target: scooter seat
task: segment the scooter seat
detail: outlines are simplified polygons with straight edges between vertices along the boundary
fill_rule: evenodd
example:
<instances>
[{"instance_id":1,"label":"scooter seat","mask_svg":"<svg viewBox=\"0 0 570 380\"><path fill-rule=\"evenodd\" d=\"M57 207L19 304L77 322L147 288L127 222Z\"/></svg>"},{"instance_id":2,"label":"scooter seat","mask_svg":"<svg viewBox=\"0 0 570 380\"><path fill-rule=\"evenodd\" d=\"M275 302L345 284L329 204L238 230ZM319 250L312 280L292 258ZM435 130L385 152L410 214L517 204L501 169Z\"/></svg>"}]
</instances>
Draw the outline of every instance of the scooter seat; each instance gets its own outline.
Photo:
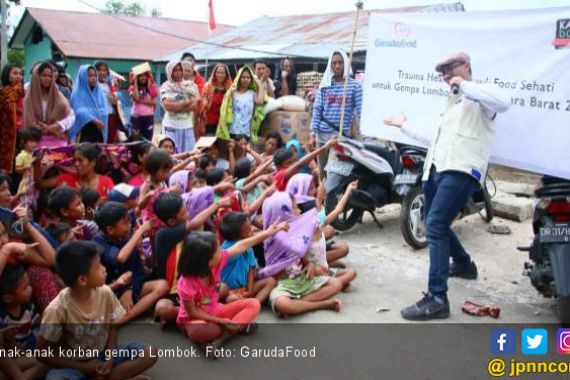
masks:
<instances>
[{"instance_id":1,"label":"scooter seat","mask_svg":"<svg viewBox=\"0 0 570 380\"><path fill-rule=\"evenodd\" d=\"M398 153L396 150L392 150L386 147L374 144L364 143L364 147L368 150L372 152L385 159L389 163L392 168L394 172L398 172L397 168L399 164Z\"/></svg>"}]
</instances>

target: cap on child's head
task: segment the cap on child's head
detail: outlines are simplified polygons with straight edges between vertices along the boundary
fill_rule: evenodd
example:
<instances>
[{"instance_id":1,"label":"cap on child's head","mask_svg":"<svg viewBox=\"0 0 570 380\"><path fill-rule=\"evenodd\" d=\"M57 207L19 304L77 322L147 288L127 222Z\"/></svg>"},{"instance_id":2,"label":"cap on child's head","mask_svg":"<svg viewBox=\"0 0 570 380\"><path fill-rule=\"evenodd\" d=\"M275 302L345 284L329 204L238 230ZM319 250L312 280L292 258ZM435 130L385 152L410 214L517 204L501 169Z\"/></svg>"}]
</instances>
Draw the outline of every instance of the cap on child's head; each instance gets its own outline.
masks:
<instances>
[{"instance_id":1,"label":"cap on child's head","mask_svg":"<svg viewBox=\"0 0 570 380\"><path fill-rule=\"evenodd\" d=\"M107 198L108 201L123 203L127 202L129 200L138 199L140 192L140 188L136 187L123 183L113 186L113 189L108 193Z\"/></svg>"}]
</instances>

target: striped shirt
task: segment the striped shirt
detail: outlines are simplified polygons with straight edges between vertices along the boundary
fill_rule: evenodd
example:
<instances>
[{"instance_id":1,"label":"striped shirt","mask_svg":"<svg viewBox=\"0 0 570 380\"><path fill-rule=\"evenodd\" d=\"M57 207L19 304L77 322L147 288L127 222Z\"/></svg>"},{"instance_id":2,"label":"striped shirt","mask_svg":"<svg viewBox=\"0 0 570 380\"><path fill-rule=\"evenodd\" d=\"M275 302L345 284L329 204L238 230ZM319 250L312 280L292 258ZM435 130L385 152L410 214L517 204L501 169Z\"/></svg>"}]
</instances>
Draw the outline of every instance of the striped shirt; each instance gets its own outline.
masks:
<instances>
[{"instance_id":1,"label":"striped shirt","mask_svg":"<svg viewBox=\"0 0 570 380\"><path fill-rule=\"evenodd\" d=\"M322 120L322 116L334 125L339 126L340 122L344 81L335 82L333 78L333 86L321 88L317 94L315 101L311 125L311 132L315 134L331 135L339 131L331 127ZM347 93L344 118L343 133L347 135L350 133L355 111L361 116L362 102L362 87L360 83L353 79L349 79L347 86Z\"/></svg>"}]
</instances>

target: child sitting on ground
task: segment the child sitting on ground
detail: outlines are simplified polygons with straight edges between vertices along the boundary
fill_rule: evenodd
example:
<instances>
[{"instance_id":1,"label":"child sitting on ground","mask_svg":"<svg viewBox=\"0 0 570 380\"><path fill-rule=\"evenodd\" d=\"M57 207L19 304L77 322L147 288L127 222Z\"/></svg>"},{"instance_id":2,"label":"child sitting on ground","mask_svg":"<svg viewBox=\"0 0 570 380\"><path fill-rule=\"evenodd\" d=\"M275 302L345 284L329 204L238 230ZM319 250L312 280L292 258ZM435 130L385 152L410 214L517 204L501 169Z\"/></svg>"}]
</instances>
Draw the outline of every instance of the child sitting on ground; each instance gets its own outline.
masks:
<instances>
[{"instance_id":1,"label":"child sitting on ground","mask_svg":"<svg viewBox=\"0 0 570 380\"><path fill-rule=\"evenodd\" d=\"M325 151L336 145L338 141L335 139L331 139L326 144L301 158L300 160L294 161L294 154L288 149L282 148L276 152L273 158L277 171L274 177L274 182L279 191L285 191L289 179L294 175L302 168L307 165Z\"/></svg>"},{"instance_id":2,"label":"child sitting on ground","mask_svg":"<svg viewBox=\"0 0 570 380\"><path fill-rule=\"evenodd\" d=\"M206 179L206 170L205 170L201 168L197 168L194 174L196 180L194 186L194 188L199 188L207 186Z\"/></svg>"},{"instance_id":3,"label":"child sitting on ground","mask_svg":"<svg viewBox=\"0 0 570 380\"><path fill-rule=\"evenodd\" d=\"M347 288L356 276L356 270L352 269L329 269L325 236L322 228L336 219L345 208L353 191L357 188L358 181L354 181L348 185L345 192L334 209L327 216L323 207L320 210L319 226L312 239L307 254L308 259L314 264L324 269L343 283L343 289ZM309 174L297 174L291 178L287 188L288 192L295 199L295 204L303 213L315 208L319 209L315 200L312 196L316 194L316 190L313 184L314 180L313 176Z\"/></svg>"},{"instance_id":4,"label":"child sitting on ground","mask_svg":"<svg viewBox=\"0 0 570 380\"><path fill-rule=\"evenodd\" d=\"M334 209L327 215L323 205L325 195L323 182L321 183L318 190L315 189L315 183L318 182L314 175L298 173L293 176L287 185L287 191L294 199L302 213L315 207L320 211L322 225L319 227L322 231L325 241L335 233L334 229L330 225L343 211L354 189L355 184L348 184L347 191L351 194L346 193L339 201ZM338 260L348 255L349 250L348 245L344 243L326 242L326 249L328 266L344 268L345 264Z\"/></svg>"},{"instance_id":5,"label":"child sitting on ground","mask_svg":"<svg viewBox=\"0 0 570 380\"><path fill-rule=\"evenodd\" d=\"M113 324L124 315L125 311L111 289L105 285L105 269L100 261L98 247L94 242L74 241L63 245L57 250L56 263L57 270L67 286L49 305L42 317L37 348L44 350L52 349L53 356L47 355L40 357L40 361L52 369L48 373L46 379L128 379L145 379L140 374L154 365L157 359L151 355L151 347L138 342L117 345L117 331ZM77 354L72 357L60 354L60 347L66 350L72 350ZM86 356L78 356L82 352ZM115 355L119 351L121 356Z\"/></svg>"},{"instance_id":6,"label":"child sitting on ground","mask_svg":"<svg viewBox=\"0 0 570 380\"><path fill-rule=\"evenodd\" d=\"M220 282L220 274L230 258L237 255L262 242L281 230L287 230L289 226L286 222L272 224L267 230L261 232L255 236L242 240L226 250L221 250L215 234L208 232L194 232L185 239L178 267L180 278L178 282L178 293L183 307L180 307L176 323L188 338L200 344L207 344L206 354L215 358L219 347L232 336L241 331L248 333L253 333L256 327L253 323L260 310L260 304L258 300L253 298L243 299L227 304L218 303L218 289Z\"/></svg>"},{"instance_id":7,"label":"child sitting on ground","mask_svg":"<svg viewBox=\"0 0 570 380\"><path fill-rule=\"evenodd\" d=\"M100 194L96 190L89 188L83 188L79 191L85 208L85 220L93 221L95 210L101 205L102 201Z\"/></svg>"},{"instance_id":8,"label":"child sitting on ground","mask_svg":"<svg viewBox=\"0 0 570 380\"><path fill-rule=\"evenodd\" d=\"M242 191L246 194L247 202L252 205L261 195L265 187L270 185L273 180L273 174L264 174L271 165L273 161L267 160L260 165L256 167L252 173L252 162L246 157L241 157L236 163L235 176L237 180L236 185L236 189Z\"/></svg>"},{"instance_id":9,"label":"child sitting on ground","mask_svg":"<svg viewBox=\"0 0 570 380\"><path fill-rule=\"evenodd\" d=\"M227 144L228 150L228 160L220 157L219 149L217 145L222 140L219 140L209 148L205 149L204 152L206 155L203 162L200 163L200 167L205 170L208 168L218 168L227 171L231 174L234 172L235 162L234 147L235 149L235 142L230 140Z\"/></svg>"},{"instance_id":10,"label":"child sitting on ground","mask_svg":"<svg viewBox=\"0 0 570 380\"><path fill-rule=\"evenodd\" d=\"M111 201L120 203L124 205L128 210L129 216L132 226L137 226L137 218L140 214L140 210L137 208L139 195L140 193L140 188L129 185L127 184L122 183L115 185L108 195L107 201Z\"/></svg>"},{"instance_id":11,"label":"child sitting on ground","mask_svg":"<svg viewBox=\"0 0 570 380\"><path fill-rule=\"evenodd\" d=\"M3 269L0 279L0 333L2 337L1 350L9 350L15 348L23 350L35 349L37 328L40 321L40 315L31 300L32 296L32 289L24 267L19 264L8 264ZM48 369L33 357L12 358L2 355L0 359L0 379L30 379L43 378ZM22 254L27 246L20 243L12 243L11 247L4 246L2 250L5 254L9 250L19 250Z\"/></svg>"},{"instance_id":12,"label":"child sitting on ground","mask_svg":"<svg viewBox=\"0 0 570 380\"><path fill-rule=\"evenodd\" d=\"M249 248L240 254L229 259L227 264L221 274L222 282L228 286L230 290L225 302L231 302L243 298L249 298L254 297L262 304L266 301L272 289L276 286L277 282L274 278L270 277L255 281L258 264L252 248ZM240 241L247 239L252 237L252 228L246 213L228 212L222 218L220 232L224 240L221 246L222 251L230 248Z\"/></svg>"},{"instance_id":13,"label":"child sitting on ground","mask_svg":"<svg viewBox=\"0 0 570 380\"><path fill-rule=\"evenodd\" d=\"M143 221L154 219L153 208L154 201L159 194L169 190L166 185L166 180L173 166L173 162L169 154L161 150L155 150L150 153L145 160L144 165L146 171L148 175L140 189L140 194L138 207L142 211Z\"/></svg>"},{"instance_id":14,"label":"child sitting on ground","mask_svg":"<svg viewBox=\"0 0 570 380\"><path fill-rule=\"evenodd\" d=\"M162 297L169 291L168 283L164 280L145 281L145 269L139 253L139 246L143 236L151 230L153 225L147 221L133 233L131 224L126 206L116 202L106 202L96 213L95 220L101 232L92 240L102 248L101 260L107 271L106 282L117 296L126 312L124 316L116 320L116 324L122 324L130 321L139 316L152 307Z\"/></svg>"},{"instance_id":15,"label":"child sitting on ground","mask_svg":"<svg viewBox=\"0 0 570 380\"><path fill-rule=\"evenodd\" d=\"M74 231L78 240L91 240L98 232L98 226L92 221L85 220L85 209L78 191L67 186L60 186L51 191L48 200L48 208L51 214L60 220L57 221L66 223L70 225Z\"/></svg>"},{"instance_id":16,"label":"child sitting on ground","mask_svg":"<svg viewBox=\"0 0 570 380\"><path fill-rule=\"evenodd\" d=\"M177 293L177 265L180 255L181 243L189 232L201 228L203 224L222 207L228 207L229 199L214 204L212 199L208 208L198 214L189 221L187 208L179 194L166 193L159 195L155 203L154 211L158 218L165 224L157 231L155 243L156 249L156 263L155 272L156 278L165 279L169 285L169 292L166 297L157 302L155 310L157 319L164 323L174 321L178 313L179 304Z\"/></svg>"},{"instance_id":17,"label":"child sitting on ground","mask_svg":"<svg viewBox=\"0 0 570 380\"><path fill-rule=\"evenodd\" d=\"M282 233L264 242L266 265L259 275L264 277L278 275L279 279L276 287L271 291L269 299L272 309L276 314L284 317L315 310L328 309L339 311L341 307L341 300L330 298L342 290L344 284L338 279L330 276L328 270L311 262L307 254L310 247L311 240L318 228L318 217L316 209L301 216L292 198L287 192L277 192L264 203L263 208L264 228L279 220L290 220L292 225L292 230L286 234Z\"/></svg>"},{"instance_id":18,"label":"child sitting on ground","mask_svg":"<svg viewBox=\"0 0 570 380\"><path fill-rule=\"evenodd\" d=\"M10 176L3 171L0 171L0 207L11 209L17 205L24 194L25 193L19 193L13 196L10 190L12 186L12 180Z\"/></svg>"},{"instance_id":19,"label":"child sitting on ground","mask_svg":"<svg viewBox=\"0 0 570 380\"><path fill-rule=\"evenodd\" d=\"M13 210L18 219L17 223L21 224L25 239L31 242L24 251L17 255L6 256L6 262L13 263L19 263L24 265L33 290L32 294L34 303L38 307L40 312L44 310L47 306L57 295L62 288L54 271L53 266L55 262L55 250L46 237L29 218L28 211L25 207L20 206ZM9 244L9 233L8 226L2 221L0 221L0 245L4 245ZM2 267L0 260L0 272Z\"/></svg>"}]
</instances>

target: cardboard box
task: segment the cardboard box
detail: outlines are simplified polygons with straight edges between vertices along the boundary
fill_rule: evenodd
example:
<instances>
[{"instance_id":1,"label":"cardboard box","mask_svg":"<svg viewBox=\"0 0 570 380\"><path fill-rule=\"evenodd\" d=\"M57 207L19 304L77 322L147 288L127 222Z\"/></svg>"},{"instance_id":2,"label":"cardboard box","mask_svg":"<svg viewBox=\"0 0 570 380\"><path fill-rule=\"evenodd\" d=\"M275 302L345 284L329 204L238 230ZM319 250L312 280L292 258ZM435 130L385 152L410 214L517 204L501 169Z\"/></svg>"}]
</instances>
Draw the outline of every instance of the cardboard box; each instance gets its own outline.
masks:
<instances>
[{"instance_id":1,"label":"cardboard box","mask_svg":"<svg viewBox=\"0 0 570 380\"><path fill-rule=\"evenodd\" d=\"M264 137L271 132L278 131L281 135L284 141L286 142L292 139L297 139L303 144L308 144L310 131L311 118L311 114L307 112L279 111L274 111L267 116L262 126L260 136Z\"/></svg>"},{"instance_id":2,"label":"cardboard box","mask_svg":"<svg viewBox=\"0 0 570 380\"><path fill-rule=\"evenodd\" d=\"M131 70L135 76L148 72L152 72L152 70L150 65L148 62L144 62L144 63L138 65L132 68Z\"/></svg>"}]
</instances>

